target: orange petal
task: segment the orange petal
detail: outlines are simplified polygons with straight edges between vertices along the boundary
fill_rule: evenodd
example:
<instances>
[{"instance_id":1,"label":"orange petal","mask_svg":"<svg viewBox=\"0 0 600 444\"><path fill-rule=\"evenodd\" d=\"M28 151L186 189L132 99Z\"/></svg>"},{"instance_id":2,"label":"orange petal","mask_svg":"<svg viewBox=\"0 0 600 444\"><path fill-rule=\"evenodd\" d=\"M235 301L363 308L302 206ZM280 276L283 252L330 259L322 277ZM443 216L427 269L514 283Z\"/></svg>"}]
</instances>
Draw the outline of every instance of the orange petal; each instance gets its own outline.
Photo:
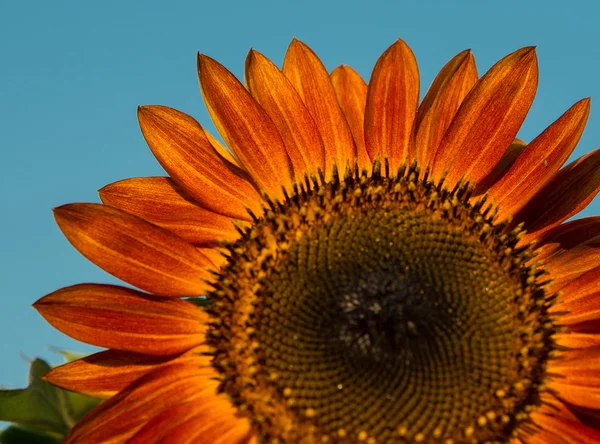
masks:
<instances>
[{"instance_id":1,"label":"orange petal","mask_svg":"<svg viewBox=\"0 0 600 444\"><path fill-rule=\"evenodd\" d=\"M576 405L562 401L566 406L571 413L571 414L575 419L583 424L592 428L596 430L600 430L600 409L592 409Z\"/></svg>"},{"instance_id":2,"label":"orange petal","mask_svg":"<svg viewBox=\"0 0 600 444\"><path fill-rule=\"evenodd\" d=\"M558 323L562 325L567 325L600 319L600 266L597 265L599 262L595 260L597 267L583 274L563 287L561 291L561 303L553 307L553 311L567 311L570 313L559 316Z\"/></svg>"},{"instance_id":3,"label":"orange petal","mask_svg":"<svg viewBox=\"0 0 600 444\"><path fill-rule=\"evenodd\" d=\"M99 190L100 197L104 204L118 208L168 230L197 246L218 246L224 241L234 241L240 236L234 225L243 226L242 222L201 207L172 180L165 177L147 177L126 179L106 186Z\"/></svg>"},{"instance_id":4,"label":"orange petal","mask_svg":"<svg viewBox=\"0 0 600 444\"><path fill-rule=\"evenodd\" d=\"M38 300L34 306L51 325L66 334L78 340L101 347L155 355L170 355L177 354L203 343L208 315L193 304L179 299L169 299L153 297L131 289L109 285L95 284L81 284L58 290Z\"/></svg>"},{"instance_id":5,"label":"orange petal","mask_svg":"<svg viewBox=\"0 0 600 444\"><path fill-rule=\"evenodd\" d=\"M552 361L549 370L553 374L561 375L553 381L549 385L552 387L555 382L562 384L600 388L600 347L593 347L591 348L574 350L563 352L564 359L559 358Z\"/></svg>"},{"instance_id":6,"label":"orange petal","mask_svg":"<svg viewBox=\"0 0 600 444\"><path fill-rule=\"evenodd\" d=\"M203 130L210 144L218 155L227 162L236 167L241 168L239 161L235 158L233 154L228 151L210 132L203 128Z\"/></svg>"},{"instance_id":7,"label":"orange petal","mask_svg":"<svg viewBox=\"0 0 600 444\"><path fill-rule=\"evenodd\" d=\"M173 356L155 356L116 350L106 350L54 368L44 376L44 379L59 387L94 397L107 398L124 389L149 371L160 365L173 360Z\"/></svg>"},{"instance_id":8,"label":"orange petal","mask_svg":"<svg viewBox=\"0 0 600 444\"><path fill-rule=\"evenodd\" d=\"M282 185L289 186L292 182L291 162L276 126L267 114L232 73L212 58L198 54L198 70L201 89L207 108L219 132L225 141L260 188L274 197L282 197Z\"/></svg>"},{"instance_id":9,"label":"orange petal","mask_svg":"<svg viewBox=\"0 0 600 444\"><path fill-rule=\"evenodd\" d=\"M329 174L334 163L343 171L348 163L352 166L354 162L356 151L352 134L337 101L327 70L314 52L307 45L295 39L291 43L286 53L283 65L283 72L297 91L311 114L319 130L325 149L325 162L326 172Z\"/></svg>"},{"instance_id":10,"label":"orange petal","mask_svg":"<svg viewBox=\"0 0 600 444\"><path fill-rule=\"evenodd\" d=\"M544 269L550 274L552 290L557 291L563 289L563 287L600 264L600 248L597 246L584 244L558 253L545 260Z\"/></svg>"},{"instance_id":11,"label":"orange petal","mask_svg":"<svg viewBox=\"0 0 600 444\"><path fill-rule=\"evenodd\" d=\"M194 401L179 405L161 413L146 424L131 440L129 444L179 443L193 443L198 442L215 443L219 442L228 443L244 443L249 441L253 434L248 420L240 417L236 416L237 411L224 396L210 395ZM218 434L210 433L216 429L220 430ZM228 435L229 440L222 440Z\"/></svg>"},{"instance_id":12,"label":"orange petal","mask_svg":"<svg viewBox=\"0 0 600 444\"><path fill-rule=\"evenodd\" d=\"M537 60L534 49L530 47L519 50L507 56L494 65L475 85L462 104L441 141L433 163L433 177L440 178L444 172L448 170L447 183L451 189L463 175L470 181L477 182L488 175L503 156L507 148L513 141L533 101L538 82Z\"/></svg>"},{"instance_id":13,"label":"orange petal","mask_svg":"<svg viewBox=\"0 0 600 444\"><path fill-rule=\"evenodd\" d=\"M544 258L553 254L568 250L584 244L595 243L600 243L600 216L588 217L561 224L546 232L536 240L538 245L542 247L542 252L537 256Z\"/></svg>"},{"instance_id":14,"label":"orange petal","mask_svg":"<svg viewBox=\"0 0 600 444\"><path fill-rule=\"evenodd\" d=\"M503 221L517 212L550 180L552 176L564 163L577 145L587 121L590 109L590 99L584 99L574 105L529 144L510 169L490 190L490 197L500 205L498 221Z\"/></svg>"},{"instance_id":15,"label":"orange petal","mask_svg":"<svg viewBox=\"0 0 600 444\"><path fill-rule=\"evenodd\" d=\"M600 149L596 149L568 165L556 173L552 178L527 204L514 218L515 223L525 222L525 228L529 233L524 236L523 241L527 242L540 236L544 233L580 211L588 205L600 190Z\"/></svg>"},{"instance_id":16,"label":"orange petal","mask_svg":"<svg viewBox=\"0 0 600 444\"><path fill-rule=\"evenodd\" d=\"M262 199L255 189L247 180L228 168L227 164L217 154L199 123L189 116L174 109L158 106L147 106L138 108L138 118L142 132L151 150L168 174L204 207L221 214L245 220L252 220L245 208L249 208L257 214L262 212L260 204Z\"/></svg>"},{"instance_id":17,"label":"orange petal","mask_svg":"<svg viewBox=\"0 0 600 444\"><path fill-rule=\"evenodd\" d=\"M132 285L152 293L177 297L203 295L211 287L204 281L212 278L207 270L214 269L214 265L202 254L181 238L170 232L137 217L106 205L79 203L64 205L54 210L56 220L60 228L75 248L87 258L106 271Z\"/></svg>"},{"instance_id":18,"label":"orange petal","mask_svg":"<svg viewBox=\"0 0 600 444\"><path fill-rule=\"evenodd\" d=\"M600 442L600 432L595 430L580 423L557 416L553 416L532 412L531 417L534 424L540 426L542 430L538 433L545 438L535 442L550 444L576 444Z\"/></svg>"},{"instance_id":19,"label":"orange petal","mask_svg":"<svg viewBox=\"0 0 600 444\"><path fill-rule=\"evenodd\" d=\"M216 269L218 269L222 266L227 262L227 250L219 248L212 248L198 248L199 253L200 252L210 259L213 264L215 264Z\"/></svg>"},{"instance_id":20,"label":"orange petal","mask_svg":"<svg viewBox=\"0 0 600 444\"><path fill-rule=\"evenodd\" d=\"M555 392L559 398L564 400L567 402L589 408L593 408L597 409L600 408L600 387L587 385L586 386L574 385L554 381L549 385Z\"/></svg>"},{"instance_id":21,"label":"orange petal","mask_svg":"<svg viewBox=\"0 0 600 444\"><path fill-rule=\"evenodd\" d=\"M247 424L244 426L234 426L231 421L219 416L210 419L205 415L196 415L178 428L173 430L165 436L161 442L165 444L171 443L190 444L198 443L225 444L229 444L233 443L240 444L255 442L255 435Z\"/></svg>"},{"instance_id":22,"label":"orange petal","mask_svg":"<svg viewBox=\"0 0 600 444\"><path fill-rule=\"evenodd\" d=\"M322 140L315 123L299 95L290 82L278 68L263 55L251 49L246 60L245 78L247 86L251 94L260 104L274 122L284 142L292 163L296 181L302 181L304 173L317 173L317 168L325 171L325 154Z\"/></svg>"},{"instance_id":23,"label":"orange petal","mask_svg":"<svg viewBox=\"0 0 600 444\"><path fill-rule=\"evenodd\" d=\"M366 148L364 130L364 123L366 102L368 86L358 73L348 66L342 65L333 70L330 76L331 81L335 91L338 102L345 116L351 131L357 150L358 165L361 170L370 166L370 159Z\"/></svg>"},{"instance_id":24,"label":"orange petal","mask_svg":"<svg viewBox=\"0 0 600 444\"><path fill-rule=\"evenodd\" d=\"M214 380L214 369L205 365L205 359L192 359L188 362L179 362L161 367L147 374L118 394L104 402L84 416L76 425L65 439L65 444L77 443L82 444L109 443L113 444L122 443L132 436L152 418L173 407L208 395L216 392L218 382Z\"/></svg>"},{"instance_id":25,"label":"orange petal","mask_svg":"<svg viewBox=\"0 0 600 444\"><path fill-rule=\"evenodd\" d=\"M444 135L462 102L477 80L478 76L474 58L470 50L465 50L454 57L444 66L434 80L418 110L415 122L416 134L415 148L417 161L423 168L432 163L440 143Z\"/></svg>"},{"instance_id":26,"label":"orange petal","mask_svg":"<svg viewBox=\"0 0 600 444\"><path fill-rule=\"evenodd\" d=\"M485 193L497 182L503 177L526 147L526 143L516 138L511 145L507 148L502 157L493 169L482 179L477 183L471 200L476 201L481 198L481 195Z\"/></svg>"},{"instance_id":27,"label":"orange petal","mask_svg":"<svg viewBox=\"0 0 600 444\"><path fill-rule=\"evenodd\" d=\"M553 335L553 339L555 340L556 344L562 347L573 348L575 349L582 348L580 349L597 346L600 346L600 334L586 333L565 332L567 333L557 333Z\"/></svg>"},{"instance_id":28,"label":"orange petal","mask_svg":"<svg viewBox=\"0 0 600 444\"><path fill-rule=\"evenodd\" d=\"M365 138L367 151L373 160L378 154L389 160L391 171L395 173L400 164L410 157L414 157L413 127L419 98L419 76L417 64L414 54L404 41L398 39L379 58L373 70L368 88L365 115Z\"/></svg>"}]
</instances>

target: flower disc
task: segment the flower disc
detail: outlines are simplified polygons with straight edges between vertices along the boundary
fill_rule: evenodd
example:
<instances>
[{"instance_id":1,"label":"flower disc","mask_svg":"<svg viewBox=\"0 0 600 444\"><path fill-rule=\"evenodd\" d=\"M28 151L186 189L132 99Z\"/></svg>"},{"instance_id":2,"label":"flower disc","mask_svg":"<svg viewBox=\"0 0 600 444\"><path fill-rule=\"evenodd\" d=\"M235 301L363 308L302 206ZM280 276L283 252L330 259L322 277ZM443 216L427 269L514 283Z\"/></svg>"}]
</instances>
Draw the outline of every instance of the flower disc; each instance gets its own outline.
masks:
<instances>
[{"instance_id":1,"label":"flower disc","mask_svg":"<svg viewBox=\"0 0 600 444\"><path fill-rule=\"evenodd\" d=\"M519 230L506 234L501 226L494 226L483 201L469 206L467 185L450 192L428 180L417 180L418 170L413 167L393 178L352 174L328 184L312 183L281 204L272 204L265 216L231 247L231 258L212 297L216 319L209 337L215 348L215 366L224 376L222 388L239 405L249 410L263 438L287 442L368 441L372 442L440 440L446 442L504 440L538 403L545 362L550 354L553 325L548 318L544 290L535 284L537 271L525 265L531 253L515 250Z\"/></svg>"}]
</instances>

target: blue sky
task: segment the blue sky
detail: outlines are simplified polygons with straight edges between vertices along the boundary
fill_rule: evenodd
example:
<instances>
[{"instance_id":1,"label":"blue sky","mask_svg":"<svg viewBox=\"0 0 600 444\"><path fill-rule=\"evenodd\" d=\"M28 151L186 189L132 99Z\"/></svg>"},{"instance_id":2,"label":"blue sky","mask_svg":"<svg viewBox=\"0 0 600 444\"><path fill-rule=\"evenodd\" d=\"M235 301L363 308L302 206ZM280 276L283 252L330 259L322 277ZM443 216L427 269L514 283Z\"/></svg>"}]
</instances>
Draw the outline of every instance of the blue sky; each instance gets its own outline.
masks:
<instances>
[{"instance_id":1,"label":"blue sky","mask_svg":"<svg viewBox=\"0 0 600 444\"><path fill-rule=\"evenodd\" d=\"M539 93L519 136L529 141L578 99L592 95L592 113L575 157L600 146L600 113L595 106L600 98L600 29L596 20L600 9L594 1L571 3L556 1L534 2L428 1L421 2L336 0L212 2L200 1L92 2L0 1L0 148L1 152L0 199L0 302L0 385L16 387L26 384L27 358L42 357L57 364L61 359L47 347L52 346L90 353L92 348L69 339L53 329L30 306L36 299L58 288L81 282L118 282L78 254L63 237L53 219L50 209L66 202L98 202L97 190L106 184L127 177L164 174L146 146L138 128L135 110L141 104L163 104L182 110L213 130L199 92L195 67L197 50L211 56L241 77L245 56L252 46L279 64L293 36L312 46L330 70L343 63L353 66L367 79L379 54L400 36L413 48L419 63L423 93L444 63L459 51L472 47L481 74L498 59L521 46L537 45L540 74ZM600 214L600 203L597 198L583 215Z\"/></svg>"}]
</instances>

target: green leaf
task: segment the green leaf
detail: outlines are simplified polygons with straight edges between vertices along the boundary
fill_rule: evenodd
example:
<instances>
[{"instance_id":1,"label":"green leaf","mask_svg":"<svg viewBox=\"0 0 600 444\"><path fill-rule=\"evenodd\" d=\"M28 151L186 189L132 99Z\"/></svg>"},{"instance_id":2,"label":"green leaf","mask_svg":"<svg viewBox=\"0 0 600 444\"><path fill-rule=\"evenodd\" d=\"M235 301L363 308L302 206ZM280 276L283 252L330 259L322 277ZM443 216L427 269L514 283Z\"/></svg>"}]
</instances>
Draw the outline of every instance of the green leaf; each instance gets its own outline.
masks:
<instances>
[{"instance_id":1,"label":"green leaf","mask_svg":"<svg viewBox=\"0 0 600 444\"><path fill-rule=\"evenodd\" d=\"M60 437L55 437L48 434L26 429L21 427L11 426L0 433L0 444L25 444L23 443L32 444L60 444Z\"/></svg>"},{"instance_id":2,"label":"green leaf","mask_svg":"<svg viewBox=\"0 0 600 444\"><path fill-rule=\"evenodd\" d=\"M63 435L70 429L58 408L60 401L58 389L40 378L52 368L46 362L40 359L35 359L30 366L29 385L26 389L10 390L0 390L0 420L29 426L42 431L51 431Z\"/></svg>"},{"instance_id":3,"label":"green leaf","mask_svg":"<svg viewBox=\"0 0 600 444\"><path fill-rule=\"evenodd\" d=\"M26 389L12 390L0 390L0 421L12 422L23 426L10 431L8 438L0 435L5 440L26 432L37 433L43 437L49 433L56 434L58 438L63 437L83 415L99 404L101 400L93 398L58 388L41 379L51 368L46 362L40 359L36 359L31 363L29 385ZM63 355L67 360L78 358L76 354L64 351ZM27 440L19 442L31 442Z\"/></svg>"}]
</instances>

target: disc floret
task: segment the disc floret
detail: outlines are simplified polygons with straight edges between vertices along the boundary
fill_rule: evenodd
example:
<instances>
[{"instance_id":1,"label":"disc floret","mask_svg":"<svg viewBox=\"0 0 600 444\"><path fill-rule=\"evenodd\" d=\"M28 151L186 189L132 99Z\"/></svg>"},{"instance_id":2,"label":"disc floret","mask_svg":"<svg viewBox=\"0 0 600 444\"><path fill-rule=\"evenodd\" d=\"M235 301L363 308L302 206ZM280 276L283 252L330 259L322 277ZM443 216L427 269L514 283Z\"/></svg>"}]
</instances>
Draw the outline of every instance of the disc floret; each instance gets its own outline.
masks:
<instances>
[{"instance_id":1,"label":"disc floret","mask_svg":"<svg viewBox=\"0 0 600 444\"><path fill-rule=\"evenodd\" d=\"M214 292L209 297L214 318L208 337L214 351L214 366L222 376L221 388L242 411L247 411L264 441L301 442L502 442L511 436L539 404L555 328L548 314L549 302L540 274L532 264L532 248L518 246L523 231L494 223L494 209L484 198L472 199L472 187L462 181L450 190L421 173L416 164L401 167L393 176L376 161L370 174L348 169L342 179L334 168L331 180L309 177L280 203L268 199L264 214L229 247L228 264L222 269Z\"/></svg>"}]
</instances>

